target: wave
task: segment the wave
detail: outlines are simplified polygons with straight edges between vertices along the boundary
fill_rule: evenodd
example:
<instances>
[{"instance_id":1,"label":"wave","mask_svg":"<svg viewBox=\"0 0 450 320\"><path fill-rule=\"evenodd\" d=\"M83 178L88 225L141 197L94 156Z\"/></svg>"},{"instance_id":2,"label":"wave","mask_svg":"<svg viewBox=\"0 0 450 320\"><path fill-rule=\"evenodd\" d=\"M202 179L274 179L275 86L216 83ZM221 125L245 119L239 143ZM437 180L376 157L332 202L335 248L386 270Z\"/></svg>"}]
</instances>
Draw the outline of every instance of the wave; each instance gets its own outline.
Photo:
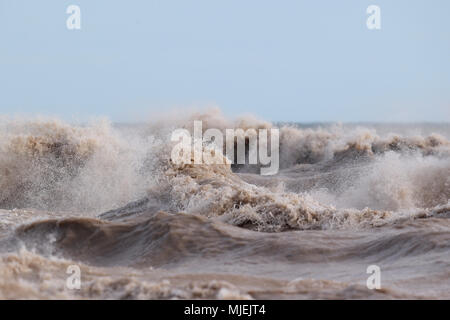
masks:
<instances>
[{"instance_id":1,"label":"wave","mask_svg":"<svg viewBox=\"0 0 450 320\"><path fill-rule=\"evenodd\" d=\"M83 284L79 290L67 290L66 285L67 274L63 271L75 262L69 260L44 257L24 249L17 253L0 256L0 299L164 299L224 299L228 300L237 299L241 300L260 299L412 299L445 297L448 295L424 296L416 293L391 289L369 290L361 285L328 280L300 279L295 279L291 281L244 275L206 273L201 275L189 273L169 276L156 270L150 270L144 275L137 273L134 269L122 268L103 268L80 264L83 271Z\"/></svg>"},{"instance_id":2,"label":"wave","mask_svg":"<svg viewBox=\"0 0 450 320\"><path fill-rule=\"evenodd\" d=\"M0 299L141 299L145 300L154 299L252 299L251 295L239 289L237 285L224 280L214 280L218 277L210 277L204 276L200 279L194 275L161 278L161 273L149 271L150 279L129 268L100 268L82 264L77 262L78 266L83 270L83 284L79 290L68 290L66 286L67 275L64 271L76 262L70 260L54 258L47 258L22 248L18 253L5 254L0 257Z\"/></svg>"},{"instance_id":3,"label":"wave","mask_svg":"<svg viewBox=\"0 0 450 320\"><path fill-rule=\"evenodd\" d=\"M349 129L339 126L312 129L289 125L280 125L280 174L266 178L251 173L254 167L229 165L176 165L168 161L173 144L170 140L171 129L182 127L192 130L192 120L203 120L203 129L247 128L270 128L275 125L249 116L229 120L215 109L207 112L155 119L139 126L115 126L103 121L85 125L71 125L58 120L25 120L1 119L0 126L0 207L8 209L29 207L46 210L82 212L93 218L100 212L119 208L130 215L150 209L176 213L183 212L220 220L241 227L262 231L273 231L372 227L421 216L432 216L443 206L447 206L450 198L450 141L440 134L404 136L396 134L378 135L373 129L358 127Z\"/></svg>"},{"instance_id":4,"label":"wave","mask_svg":"<svg viewBox=\"0 0 450 320\"><path fill-rule=\"evenodd\" d=\"M97 121L81 125L69 124L56 119L0 119L0 298L125 299L395 299L444 298L448 297L450 205L450 169L449 132L446 126L428 125L425 130L417 124L406 130L397 126L374 126L274 124L249 116L228 119L217 109L205 112L181 113L152 119L146 123L128 125ZM280 171L274 176L261 176L257 165L209 165L177 164L170 161L172 146L170 135L176 127L192 130L193 120L203 120L203 129L266 129L276 127L280 129ZM365 287L367 265L377 264L382 272L382 289L370 290ZM66 289L67 267L78 265L82 273L82 285L79 291Z\"/></svg>"},{"instance_id":5,"label":"wave","mask_svg":"<svg viewBox=\"0 0 450 320\"><path fill-rule=\"evenodd\" d=\"M119 217L138 214L152 208L160 208L174 213L181 212L200 215L210 218L215 218L233 225L254 230L272 232L291 230L332 229L376 227L414 218L433 216L447 212L450 208L447 201L430 208L417 208L394 211L368 209L339 209L331 205L326 205L317 201L310 195L306 193L294 193L278 187L270 188L248 183L232 172L229 165L217 165L209 166L184 164L180 165L172 164L165 172L165 179L160 181L159 188L154 191L149 191L146 199L132 203L125 207L99 215L103 218ZM442 200L449 194L437 194ZM447 175L441 183L449 180ZM440 187L439 181L435 183ZM163 198L163 204L159 203ZM431 191L429 195L434 196Z\"/></svg>"},{"instance_id":6,"label":"wave","mask_svg":"<svg viewBox=\"0 0 450 320\"><path fill-rule=\"evenodd\" d=\"M267 234L254 232L231 226L222 222L196 215L146 211L137 218L110 217L109 220L77 217L69 218L41 220L21 225L9 236L0 241L0 250L4 252L17 252L22 248L49 258L68 259L99 267L121 267L169 269L187 268L201 259L204 271L218 271L218 264L225 271L228 266L236 268L245 261L259 262L270 261L277 261L281 263L321 263L326 255L327 262L357 259L371 259L379 262L432 254L438 257L450 249L448 229L450 220L436 217L423 221L408 220L400 225L395 225L385 228L384 234L353 233L311 233L307 238L300 233ZM281 242L284 250L279 250ZM445 208L448 215L450 208Z\"/></svg>"},{"instance_id":7,"label":"wave","mask_svg":"<svg viewBox=\"0 0 450 320\"><path fill-rule=\"evenodd\" d=\"M150 177L140 174L140 170L147 170L151 164L145 156L154 147L151 140L143 141L137 136L130 136L117 131L107 121L100 121L84 126L70 125L59 120L2 120L0 126L0 207L8 209L19 208L33 208L46 210L87 211L103 210L124 204L134 197L145 195L146 181Z\"/></svg>"}]
</instances>

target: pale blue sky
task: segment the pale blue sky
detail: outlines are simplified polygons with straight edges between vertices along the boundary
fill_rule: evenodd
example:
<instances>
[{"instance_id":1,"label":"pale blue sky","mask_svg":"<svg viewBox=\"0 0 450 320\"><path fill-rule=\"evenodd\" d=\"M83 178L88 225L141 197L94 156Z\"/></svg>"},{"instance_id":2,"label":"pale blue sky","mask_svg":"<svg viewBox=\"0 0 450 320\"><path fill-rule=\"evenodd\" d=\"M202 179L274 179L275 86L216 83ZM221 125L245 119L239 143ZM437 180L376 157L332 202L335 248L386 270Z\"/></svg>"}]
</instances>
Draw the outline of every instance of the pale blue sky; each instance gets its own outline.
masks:
<instances>
[{"instance_id":1,"label":"pale blue sky","mask_svg":"<svg viewBox=\"0 0 450 320\"><path fill-rule=\"evenodd\" d=\"M226 114L252 113L265 119L307 122L320 121L450 121L450 0L307 0L177 0L140 1L68 0L0 0L0 114L25 113L55 115L68 119L104 115L115 121L143 120L158 109L219 105ZM81 7L82 30L70 31L66 29L66 9L71 3ZM366 28L366 9L371 3L381 7L382 29L374 32Z\"/></svg>"}]
</instances>

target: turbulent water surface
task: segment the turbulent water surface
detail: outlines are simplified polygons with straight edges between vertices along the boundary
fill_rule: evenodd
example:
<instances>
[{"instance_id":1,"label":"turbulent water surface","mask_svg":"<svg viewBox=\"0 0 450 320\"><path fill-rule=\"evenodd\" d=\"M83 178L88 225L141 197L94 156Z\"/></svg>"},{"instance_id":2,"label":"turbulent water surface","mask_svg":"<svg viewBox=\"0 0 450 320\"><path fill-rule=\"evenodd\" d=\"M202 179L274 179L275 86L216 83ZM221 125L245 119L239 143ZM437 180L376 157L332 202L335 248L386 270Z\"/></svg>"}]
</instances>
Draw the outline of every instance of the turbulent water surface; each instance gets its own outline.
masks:
<instances>
[{"instance_id":1,"label":"turbulent water surface","mask_svg":"<svg viewBox=\"0 0 450 320\"><path fill-rule=\"evenodd\" d=\"M374 299L419 298L450 299L450 128L448 124L373 125L315 125L273 124L247 117L227 121L216 109L209 112L163 118L140 125L111 125L106 121L77 125L46 119L0 119L0 298L182 299L187 298L250 299L264 298L303 299L315 298ZM261 176L255 166L205 165L176 165L168 160L174 143L169 141L172 130L179 127L192 129L192 120L203 120L203 128L270 128L275 126L280 129L280 172L275 176ZM370 290L366 287L367 269L372 264L381 268L381 290ZM78 264L81 271L81 289L73 290L66 287L67 267Z\"/></svg>"}]
</instances>

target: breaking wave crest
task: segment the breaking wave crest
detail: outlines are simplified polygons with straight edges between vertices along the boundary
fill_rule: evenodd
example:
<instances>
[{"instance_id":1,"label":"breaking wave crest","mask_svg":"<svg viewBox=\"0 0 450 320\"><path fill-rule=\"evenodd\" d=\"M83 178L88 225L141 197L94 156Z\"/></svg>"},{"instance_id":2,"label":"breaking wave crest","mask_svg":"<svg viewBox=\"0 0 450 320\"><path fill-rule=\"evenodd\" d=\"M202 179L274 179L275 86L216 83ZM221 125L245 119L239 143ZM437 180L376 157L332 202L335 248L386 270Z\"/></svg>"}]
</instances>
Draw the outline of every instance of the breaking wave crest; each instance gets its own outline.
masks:
<instances>
[{"instance_id":1,"label":"breaking wave crest","mask_svg":"<svg viewBox=\"0 0 450 320\"><path fill-rule=\"evenodd\" d=\"M127 125L112 124L103 120L77 125L54 119L0 119L0 298L200 299L265 299L269 298L322 299L448 298L450 205L450 128L446 125L379 126L274 124L249 116L230 120L216 110L157 117L146 123ZM192 132L194 119L203 121L203 129L268 129L276 127L280 130L280 171L274 176L261 176L257 165L208 164L177 164L169 160L174 143L170 138L174 129L184 128ZM365 287L367 265L378 264L383 270L383 285L381 290L370 290ZM66 289L67 267L72 265L81 267L83 283L79 291ZM225 154L217 145L218 156Z\"/></svg>"},{"instance_id":2,"label":"breaking wave crest","mask_svg":"<svg viewBox=\"0 0 450 320\"><path fill-rule=\"evenodd\" d=\"M143 196L145 192L146 181L150 177L139 173L149 164L147 154L153 145L151 140L143 142L136 136L131 136L117 132L106 120L83 126L70 125L58 120L2 120L0 124L0 207L9 209L26 207L51 210L80 211L89 211L104 210L125 203L134 197Z\"/></svg>"},{"instance_id":3,"label":"breaking wave crest","mask_svg":"<svg viewBox=\"0 0 450 320\"><path fill-rule=\"evenodd\" d=\"M280 125L280 173L272 178L255 175L252 166L206 165L176 165L168 161L173 144L170 140L170 131L181 126L191 130L193 120L203 120L203 130L214 128L222 130L229 128L270 128L276 125L247 116L232 121L221 115L220 110L215 109L204 113L194 113L187 117L162 118L139 126L114 126L104 120L85 125L70 125L58 120L29 120L3 119L0 123L0 207L9 209L30 207L46 210L74 211L94 214L110 210L105 216L135 214L146 210L189 213L217 219L242 227L263 231L280 231L292 229L320 229L377 226L406 218L429 216L447 206L450 198L450 141L441 134L433 133L426 136L388 133L380 136L374 129L360 127L350 128L335 126L304 128L294 125Z\"/></svg>"}]
</instances>

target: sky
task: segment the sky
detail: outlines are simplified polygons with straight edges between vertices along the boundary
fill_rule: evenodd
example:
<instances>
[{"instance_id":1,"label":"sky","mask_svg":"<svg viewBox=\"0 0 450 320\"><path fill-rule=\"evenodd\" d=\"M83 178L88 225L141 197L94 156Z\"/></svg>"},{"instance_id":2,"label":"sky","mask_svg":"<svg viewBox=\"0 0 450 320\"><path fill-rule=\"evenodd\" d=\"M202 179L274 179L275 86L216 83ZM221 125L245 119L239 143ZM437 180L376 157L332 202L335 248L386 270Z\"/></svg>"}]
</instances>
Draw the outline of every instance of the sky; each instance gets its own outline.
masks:
<instances>
[{"instance_id":1,"label":"sky","mask_svg":"<svg viewBox=\"0 0 450 320\"><path fill-rule=\"evenodd\" d=\"M139 121L174 108L182 112L189 109L219 106L226 115L253 114L265 120L307 122L450 122L450 1L446 0L289 0L134 0L130 1L84 0L42 0L38 1L0 0L0 115L32 114L57 116L66 119L85 119L95 116L105 116L116 122ZM81 8L81 30L68 30L65 24L69 16L65 11L70 4ZM368 5L378 5L381 10L381 30L369 30L366 25Z\"/></svg>"}]
</instances>

